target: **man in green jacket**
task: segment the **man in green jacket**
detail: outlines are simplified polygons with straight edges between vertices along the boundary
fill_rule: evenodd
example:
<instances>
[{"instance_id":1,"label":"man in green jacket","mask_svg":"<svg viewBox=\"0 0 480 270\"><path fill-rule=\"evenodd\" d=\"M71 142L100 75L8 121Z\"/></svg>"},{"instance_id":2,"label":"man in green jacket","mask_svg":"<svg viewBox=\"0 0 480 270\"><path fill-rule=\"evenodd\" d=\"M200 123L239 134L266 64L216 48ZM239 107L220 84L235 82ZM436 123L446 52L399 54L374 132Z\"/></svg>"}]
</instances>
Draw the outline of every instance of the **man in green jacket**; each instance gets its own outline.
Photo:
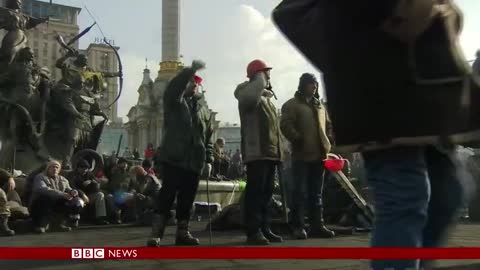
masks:
<instances>
[{"instance_id":1,"label":"man in green jacket","mask_svg":"<svg viewBox=\"0 0 480 270\"><path fill-rule=\"evenodd\" d=\"M254 60L247 66L247 76L249 80L237 86L235 96L238 102L241 124L242 155L247 168L247 184L245 192L244 207L247 243L253 245L267 245L271 242L283 242L282 238L270 231L270 219L269 208L272 198L276 167L280 164L282 155L281 140L277 110L271 100L274 95L269 83L271 69L262 60Z\"/></svg>"},{"instance_id":2,"label":"man in green jacket","mask_svg":"<svg viewBox=\"0 0 480 270\"><path fill-rule=\"evenodd\" d=\"M307 234L304 228L305 224L304 219L307 208L309 217L310 229L310 235L320 237L333 237L335 234L324 226L322 197L324 178L324 170L323 161L327 156L331 148L332 135L331 126L326 109L321 103L318 97L318 82L313 74L305 73L300 78L298 89L294 97L285 103L282 108L281 123L281 129L286 138L292 143L292 165L293 175L295 179L293 186L293 199L291 207L292 213L293 234L296 239L307 239Z\"/></svg>"},{"instance_id":3,"label":"man in green jacket","mask_svg":"<svg viewBox=\"0 0 480 270\"><path fill-rule=\"evenodd\" d=\"M159 193L157 213L153 216L152 229L152 237L146 245L155 247L159 245L164 233L166 223L169 218L171 206L177 196L177 207L176 212L177 224L176 245L199 245L199 240L191 235L188 229L190 214L202 172L205 167L210 167L213 160L213 143L212 139L213 129L211 121L211 114L203 101L203 95L198 90L202 78L195 75L197 71L202 69L206 66L202 61L194 60L191 67L185 68L171 80L165 91L164 98L164 134L161 148L160 161L162 162L163 176L162 188Z\"/></svg>"}]
</instances>

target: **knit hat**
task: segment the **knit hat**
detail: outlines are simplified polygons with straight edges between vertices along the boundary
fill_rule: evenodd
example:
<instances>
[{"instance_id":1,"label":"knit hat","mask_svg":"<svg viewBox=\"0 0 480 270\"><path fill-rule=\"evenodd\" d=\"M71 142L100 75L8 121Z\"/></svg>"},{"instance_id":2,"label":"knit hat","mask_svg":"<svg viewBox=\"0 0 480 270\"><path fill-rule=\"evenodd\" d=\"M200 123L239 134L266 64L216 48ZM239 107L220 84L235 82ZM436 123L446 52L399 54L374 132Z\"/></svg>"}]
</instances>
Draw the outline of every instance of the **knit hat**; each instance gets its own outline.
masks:
<instances>
[{"instance_id":1,"label":"knit hat","mask_svg":"<svg viewBox=\"0 0 480 270\"><path fill-rule=\"evenodd\" d=\"M55 166L55 165L59 167L60 169L61 167L61 165L59 161L55 160L52 160L48 162L46 166L46 169L44 170L48 171L50 167Z\"/></svg>"}]
</instances>

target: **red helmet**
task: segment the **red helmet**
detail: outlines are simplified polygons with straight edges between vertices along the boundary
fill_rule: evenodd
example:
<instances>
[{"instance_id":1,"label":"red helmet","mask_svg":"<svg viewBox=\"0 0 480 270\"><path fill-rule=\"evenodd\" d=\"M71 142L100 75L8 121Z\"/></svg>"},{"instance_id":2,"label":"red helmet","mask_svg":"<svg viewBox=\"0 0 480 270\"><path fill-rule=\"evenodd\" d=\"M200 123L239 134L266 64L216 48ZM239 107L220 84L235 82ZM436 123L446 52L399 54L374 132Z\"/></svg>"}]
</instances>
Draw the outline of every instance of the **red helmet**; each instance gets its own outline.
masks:
<instances>
[{"instance_id":1,"label":"red helmet","mask_svg":"<svg viewBox=\"0 0 480 270\"><path fill-rule=\"evenodd\" d=\"M324 167L329 171L333 172L337 172L343 170L344 167L346 162L346 159L344 159L340 156L333 154L332 155L331 153L327 155L328 158L324 160Z\"/></svg>"},{"instance_id":2,"label":"red helmet","mask_svg":"<svg viewBox=\"0 0 480 270\"><path fill-rule=\"evenodd\" d=\"M255 74L261 71L269 70L273 68L269 67L268 67L266 63L261 60L260 60L257 59L250 62L247 67L247 76L248 78L252 78Z\"/></svg>"}]
</instances>

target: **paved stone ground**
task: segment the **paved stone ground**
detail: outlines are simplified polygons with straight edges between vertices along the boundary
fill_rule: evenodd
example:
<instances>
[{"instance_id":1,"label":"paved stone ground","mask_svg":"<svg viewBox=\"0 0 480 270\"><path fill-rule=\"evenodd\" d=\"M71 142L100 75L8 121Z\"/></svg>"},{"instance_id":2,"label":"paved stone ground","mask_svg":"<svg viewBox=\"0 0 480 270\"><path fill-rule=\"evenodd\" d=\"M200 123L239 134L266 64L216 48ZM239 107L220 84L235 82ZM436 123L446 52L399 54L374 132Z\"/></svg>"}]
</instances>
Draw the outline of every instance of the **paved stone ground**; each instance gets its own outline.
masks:
<instances>
[{"instance_id":1,"label":"paved stone ground","mask_svg":"<svg viewBox=\"0 0 480 270\"><path fill-rule=\"evenodd\" d=\"M172 269L179 270L186 269L190 270L217 269L233 269L237 270L250 269L301 269L324 270L328 269L349 270L362 270L367 269L368 262L358 260L354 261L344 260L223 260L219 261L201 260L146 260L144 261L0 261L0 269L17 270L27 269L38 270L61 270L65 269L74 270L86 269L91 270L136 269L158 269L167 270ZM68 233L49 233L42 235L26 234L17 236L13 238L0 238L0 246L65 246L110 247L114 246L123 247L138 247L143 246L150 230L148 227L135 227L121 226L90 229L82 229ZM332 239L310 239L306 241L289 240L277 246L291 246L300 247L306 246L337 247L359 247L368 246L368 235L363 233L358 235L342 236ZM449 242L449 246L458 247L480 246L480 224L462 224L455 228ZM214 246L242 246L245 240L241 231L229 231L227 232L214 232ZM480 269L480 260L476 261L442 261L438 263L439 269L449 269L476 270ZM201 239L203 245L208 245L208 233L205 229L205 223L193 223L192 232ZM168 246L173 245L174 227L168 227L164 244Z\"/></svg>"}]
</instances>

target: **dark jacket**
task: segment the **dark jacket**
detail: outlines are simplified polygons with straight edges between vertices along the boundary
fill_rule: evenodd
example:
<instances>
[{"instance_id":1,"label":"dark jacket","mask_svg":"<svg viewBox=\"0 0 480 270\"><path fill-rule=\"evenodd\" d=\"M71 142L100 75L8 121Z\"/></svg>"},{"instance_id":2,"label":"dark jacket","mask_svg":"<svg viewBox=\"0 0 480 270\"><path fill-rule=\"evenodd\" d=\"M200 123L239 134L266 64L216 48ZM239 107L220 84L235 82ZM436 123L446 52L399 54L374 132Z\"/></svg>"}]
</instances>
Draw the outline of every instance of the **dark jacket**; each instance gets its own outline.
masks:
<instances>
[{"instance_id":1,"label":"dark jacket","mask_svg":"<svg viewBox=\"0 0 480 270\"><path fill-rule=\"evenodd\" d=\"M123 170L118 168L114 168L111 174L111 178L109 178L108 186L108 190L110 193L121 192L130 192L134 190L135 184L135 183L128 171L129 170Z\"/></svg>"},{"instance_id":2,"label":"dark jacket","mask_svg":"<svg viewBox=\"0 0 480 270\"><path fill-rule=\"evenodd\" d=\"M135 185L135 189L137 192L142 194L146 196L156 197L161 188L161 184L159 180L156 176L152 174L149 174L143 177L136 177Z\"/></svg>"},{"instance_id":3,"label":"dark jacket","mask_svg":"<svg viewBox=\"0 0 480 270\"><path fill-rule=\"evenodd\" d=\"M286 102L282 107L281 122L281 128L283 135L292 143L292 160L312 161L323 160L331 149L331 124L325 108L318 99L314 98L308 103L304 96L297 92L295 97Z\"/></svg>"},{"instance_id":4,"label":"dark jacket","mask_svg":"<svg viewBox=\"0 0 480 270\"><path fill-rule=\"evenodd\" d=\"M262 96L264 90L266 85L266 80L262 76L258 76L254 79L240 84L237 87L234 94L238 101L238 106L241 123L241 144L243 161L247 163L252 161L265 160L281 161L282 157L282 140L280 131L279 118L276 107L269 98Z\"/></svg>"},{"instance_id":5,"label":"dark jacket","mask_svg":"<svg viewBox=\"0 0 480 270\"><path fill-rule=\"evenodd\" d=\"M280 7L274 13L275 20L285 34L322 72L328 103L329 112L333 125L337 150L348 152L365 151L401 145L424 145L442 143L462 143L477 139L480 133L480 89L471 76L471 69L463 57L456 43L461 26L462 16L454 6L452 16L448 18L439 17L417 16L426 5L416 5L426 1L403 1L413 4L413 8L395 9L395 3L403 3L399 1L380 1L367 5L359 1L311 1L312 5L293 15ZM313 35L305 29L316 29L315 36L309 39ZM308 22L306 14L310 15Z\"/></svg>"},{"instance_id":6,"label":"dark jacket","mask_svg":"<svg viewBox=\"0 0 480 270\"><path fill-rule=\"evenodd\" d=\"M176 77L171 80L166 89L164 95L164 132L162 140L160 158L161 161L180 168L200 174L206 163L213 163L213 129L210 110L207 108L202 96L195 95L189 99L183 95L188 83L195 74L194 70L190 68L184 68Z\"/></svg>"},{"instance_id":7,"label":"dark jacket","mask_svg":"<svg viewBox=\"0 0 480 270\"><path fill-rule=\"evenodd\" d=\"M66 176L66 177L69 181L71 187L78 190L80 193L80 191L85 194L89 194L97 192L100 190L100 185L97 181L96 178L92 172L86 172L86 174L82 175L79 173L75 171L70 171Z\"/></svg>"},{"instance_id":8,"label":"dark jacket","mask_svg":"<svg viewBox=\"0 0 480 270\"><path fill-rule=\"evenodd\" d=\"M12 176L9 172L5 170L0 168L0 189L6 188L5 187L9 180Z\"/></svg>"}]
</instances>

